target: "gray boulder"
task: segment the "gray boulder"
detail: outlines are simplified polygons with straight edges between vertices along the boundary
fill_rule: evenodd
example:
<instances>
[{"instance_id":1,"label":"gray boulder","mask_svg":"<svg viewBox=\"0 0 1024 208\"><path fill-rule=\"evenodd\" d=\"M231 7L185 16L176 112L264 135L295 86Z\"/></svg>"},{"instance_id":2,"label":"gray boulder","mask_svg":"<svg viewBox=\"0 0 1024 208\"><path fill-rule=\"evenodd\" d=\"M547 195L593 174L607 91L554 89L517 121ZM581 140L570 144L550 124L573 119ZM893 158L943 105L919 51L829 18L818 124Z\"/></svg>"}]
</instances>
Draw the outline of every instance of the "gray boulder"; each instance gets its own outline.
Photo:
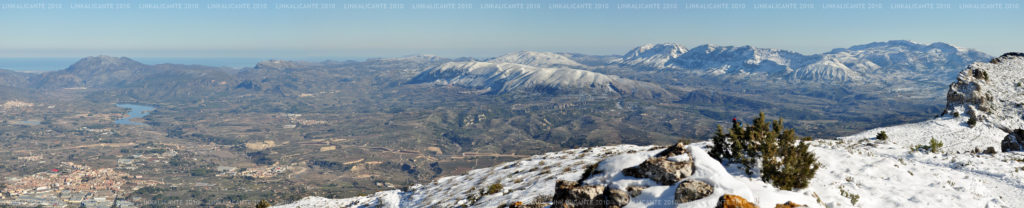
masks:
<instances>
[{"instance_id":1,"label":"gray boulder","mask_svg":"<svg viewBox=\"0 0 1024 208\"><path fill-rule=\"evenodd\" d=\"M627 192L598 185L582 185L573 181L563 181L561 180L556 183L556 188L555 193L552 199L553 203L551 207L564 208L592 208L607 207L614 208L624 206L629 203L630 198Z\"/></svg>"},{"instance_id":2,"label":"gray boulder","mask_svg":"<svg viewBox=\"0 0 1024 208\"><path fill-rule=\"evenodd\" d=\"M1001 148L1003 152L1016 151L1024 151L1024 130L1020 129L1016 129L1005 137L1001 144Z\"/></svg>"},{"instance_id":3,"label":"gray boulder","mask_svg":"<svg viewBox=\"0 0 1024 208\"><path fill-rule=\"evenodd\" d=\"M677 187L674 198L676 203L684 203L692 201L706 197L713 192L713 187L703 181L697 180L688 179L680 183Z\"/></svg>"},{"instance_id":4,"label":"gray boulder","mask_svg":"<svg viewBox=\"0 0 1024 208\"><path fill-rule=\"evenodd\" d=\"M653 180L662 185L670 185L690 176L693 172L693 164L692 160L680 162L671 161L663 157L656 157L645 160L642 164L635 167L627 168L622 171L624 175L639 178L648 178Z\"/></svg>"}]
</instances>

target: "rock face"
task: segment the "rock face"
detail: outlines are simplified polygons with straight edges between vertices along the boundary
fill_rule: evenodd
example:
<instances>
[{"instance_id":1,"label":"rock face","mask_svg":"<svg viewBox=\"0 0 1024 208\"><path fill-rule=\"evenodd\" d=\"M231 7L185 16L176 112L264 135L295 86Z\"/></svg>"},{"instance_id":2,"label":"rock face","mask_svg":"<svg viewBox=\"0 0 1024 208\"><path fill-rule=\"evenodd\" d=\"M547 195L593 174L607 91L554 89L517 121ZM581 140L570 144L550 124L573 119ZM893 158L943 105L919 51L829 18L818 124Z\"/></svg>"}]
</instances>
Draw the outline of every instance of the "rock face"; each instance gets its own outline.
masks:
<instances>
[{"instance_id":1,"label":"rock face","mask_svg":"<svg viewBox=\"0 0 1024 208\"><path fill-rule=\"evenodd\" d=\"M1002 152L1015 151L1024 151L1024 130L1020 129L1016 129L1004 138L1001 143Z\"/></svg>"},{"instance_id":2,"label":"rock face","mask_svg":"<svg viewBox=\"0 0 1024 208\"><path fill-rule=\"evenodd\" d=\"M957 81L951 84L947 93L947 103L944 115L959 115L968 116L973 120L986 123L1008 132L1014 129L1024 128L1024 106L1024 96L1020 96L1024 91L1024 53L1007 53L986 63L974 63L960 73Z\"/></svg>"},{"instance_id":3,"label":"rock face","mask_svg":"<svg viewBox=\"0 0 1024 208\"><path fill-rule=\"evenodd\" d=\"M755 208L758 207L754 204L749 202L745 199L739 196L726 194L719 198L719 201L716 208Z\"/></svg>"},{"instance_id":4,"label":"rock face","mask_svg":"<svg viewBox=\"0 0 1024 208\"><path fill-rule=\"evenodd\" d=\"M648 178L663 185L670 185L690 176L693 172L693 161L687 161L679 162L671 161L664 157L654 157L647 160L635 167L633 167L623 170L624 175L640 178Z\"/></svg>"},{"instance_id":5,"label":"rock face","mask_svg":"<svg viewBox=\"0 0 1024 208\"><path fill-rule=\"evenodd\" d=\"M572 181L557 181L555 193L553 197L553 203L551 207L565 208L616 207L622 207L629 203L629 195L624 191L601 186L591 185L593 186L581 185Z\"/></svg>"},{"instance_id":6,"label":"rock face","mask_svg":"<svg viewBox=\"0 0 1024 208\"><path fill-rule=\"evenodd\" d=\"M681 182L676 189L674 198L676 203L683 203L703 198L709 196L713 191L713 187L706 183L702 181L698 180L686 180Z\"/></svg>"}]
</instances>

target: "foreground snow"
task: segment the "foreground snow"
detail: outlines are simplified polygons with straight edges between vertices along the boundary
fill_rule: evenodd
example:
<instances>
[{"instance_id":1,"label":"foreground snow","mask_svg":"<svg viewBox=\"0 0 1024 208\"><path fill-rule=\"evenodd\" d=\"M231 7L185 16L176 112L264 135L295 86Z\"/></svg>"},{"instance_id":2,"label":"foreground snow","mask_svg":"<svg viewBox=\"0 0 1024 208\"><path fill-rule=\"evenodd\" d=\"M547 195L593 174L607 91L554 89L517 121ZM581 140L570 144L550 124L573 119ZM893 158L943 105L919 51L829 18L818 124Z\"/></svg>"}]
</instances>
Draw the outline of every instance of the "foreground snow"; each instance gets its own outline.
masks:
<instances>
[{"instance_id":1,"label":"foreground snow","mask_svg":"<svg viewBox=\"0 0 1024 208\"><path fill-rule=\"evenodd\" d=\"M860 196L856 207L1019 207L1024 201L1024 173L1018 169L1024 167L1024 154L1017 152L989 154L977 154L970 151L977 147L983 150L988 146L996 146L1005 133L988 126L967 127L962 119L946 117L924 122L876 129L834 141L818 141L814 149L824 166L812 183L810 190L818 193L823 200L839 202L846 207L852 205L847 197L843 197L840 190ZM933 138L944 143L940 153L928 153L909 150L912 146L926 144ZM890 136L888 141L874 140L876 133L884 130Z\"/></svg>"},{"instance_id":2,"label":"foreground snow","mask_svg":"<svg viewBox=\"0 0 1024 208\"><path fill-rule=\"evenodd\" d=\"M706 198L682 204L672 203L675 186L662 186L647 179L639 179L622 175L622 170L639 164L664 148L652 146L621 145L568 150L540 155L494 167L474 170L464 175L441 178L433 183L415 186L404 192L396 190L381 192L368 196L343 199L330 199L311 197L279 207L350 207L371 206L394 207L454 206L493 207L516 202L547 202L554 193L555 181L560 180L578 180L586 166L601 161L599 169L605 171L583 182L587 184L609 184L613 188L623 189L630 185L644 184L651 185L638 196L633 198L627 207L714 207L719 196L726 194L739 195L764 208L789 201L816 207L1014 207L1024 203L1024 173L1018 169L1024 167L1024 154L1017 152L989 154L970 153L976 147L983 149L997 143L1001 136L995 128L982 125L971 128L966 126L962 118L943 117L924 122L876 129L834 140L816 140L811 147L823 165L809 187L795 192L779 190L753 177L746 176L739 169L726 167L709 157L705 151L711 143L703 142L687 146L694 158L673 158L679 160L693 159L696 165L693 178L706 181L715 188L713 194ZM940 153L929 153L909 150L911 146L926 144L932 137L946 144ZM501 193L485 195L473 201L489 184L500 183L505 187ZM891 139L885 141L874 140L875 133L885 130Z\"/></svg>"},{"instance_id":3,"label":"foreground snow","mask_svg":"<svg viewBox=\"0 0 1024 208\"><path fill-rule=\"evenodd\" d=\"M660 185L649 179L639 179L622 175L621 170L638 165L664 149L663 147L625 145L575 149L541 155L518 161L506 163L495 167L474 170L464 175L447 177L442 178L430 184L413 186L406 193L396 190L381 192L368 196L343 199L328 199L320 197L308 197L291 204L276 206L284 208L299 207L451 207L463 205L474 207L495 207L516 202L549 202L557 180L578 180L586 166L602 161L599 167L605 172L592 177L584 182L590 184L613 184L612 188L624 189L630 184L644 184L651 185L638 196L632 199L626 207L714 207L719 197L724 194L739 195L763 207L773 207L777 204L789 201L819 207L812 196L808 194L778 190L759 180L734 176L716 160L712 159L702 148L708 143L700 143L688 146L695 163L694 173L690 178L706 181L714 187L714 193L705 198L682 204L674 204L675 185L667 186ZM486 195L473 202L472 198L489 185L500 182L504 187L501 193Z\"/></svg>"}]
</instances>

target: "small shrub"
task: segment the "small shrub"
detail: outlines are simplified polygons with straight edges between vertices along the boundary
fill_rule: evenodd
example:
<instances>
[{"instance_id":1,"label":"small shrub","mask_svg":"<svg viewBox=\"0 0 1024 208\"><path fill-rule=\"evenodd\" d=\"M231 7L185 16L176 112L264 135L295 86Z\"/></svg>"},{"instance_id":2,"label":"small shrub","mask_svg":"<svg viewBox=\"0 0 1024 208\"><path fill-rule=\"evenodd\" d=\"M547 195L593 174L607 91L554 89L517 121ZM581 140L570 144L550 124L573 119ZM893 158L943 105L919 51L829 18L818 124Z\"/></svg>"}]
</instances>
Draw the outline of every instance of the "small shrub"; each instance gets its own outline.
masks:
<instances>
[{"instance_id":1,"label":"small shrub","mask_svg":"<svg viewBox=\"0 0 1024 208\"><path fill-rule=\"evenodd\" d=\"M888 137L885 131L881 131L876 135L876 139L879 140L884 141L888 139Z\"/></svg>"},{"instance_id":2,"label":"small shrub","mask_svg":"<svg viewBox=\"0 0 1024 208\"><path fill-rule=\"evenodd\" d=\"M976 125L978 121L975 117L971 116L967 122L968 126L973 128Z\"/></svg>"},{"instance_id":3,"label":"small shrub","mask_svg":"<svg viewBox=\"0 0 1024 208\"><path fill-rule=\"evenodd\" d=\"M938 153L940 152L943 145L943 143L939 141L932 138L927 145L918 145L911 148L911 151L921 151L925 152Z\"/></svg>"},{"instance_id":4,"label":"small shrub","mask_svg":"<svg viewBox=\"0 0 1024 208\"><path fill-rule=\"evenodd\" d=\"M943 145L943 143L932 138L930 141L930 149L932 153L938 153Z\"/></svg>"},{"instance_id":5,"label":"small shrub","mask_svg":"<svg viewBox=\"0 0 1024 208\"><path fill-rule=\"evenodd\" d=\"M501 192L503 188L504 188L502 184L498 183L494 183L487 187L486 192L485 190L484 195L488 195Z\"/></svg>"},{"instance_id":6,"label":"small shrub","mask_svg":"<svg viewBox=\"0 0 1024 208\"><path fill-rule=\"evenodd\" d=\"M859 195L852 193L848 192L842 188L840 188L840 191L841 195L849 199L853 205L856 205L859 199Z\"/></svg>"}]
</instances>

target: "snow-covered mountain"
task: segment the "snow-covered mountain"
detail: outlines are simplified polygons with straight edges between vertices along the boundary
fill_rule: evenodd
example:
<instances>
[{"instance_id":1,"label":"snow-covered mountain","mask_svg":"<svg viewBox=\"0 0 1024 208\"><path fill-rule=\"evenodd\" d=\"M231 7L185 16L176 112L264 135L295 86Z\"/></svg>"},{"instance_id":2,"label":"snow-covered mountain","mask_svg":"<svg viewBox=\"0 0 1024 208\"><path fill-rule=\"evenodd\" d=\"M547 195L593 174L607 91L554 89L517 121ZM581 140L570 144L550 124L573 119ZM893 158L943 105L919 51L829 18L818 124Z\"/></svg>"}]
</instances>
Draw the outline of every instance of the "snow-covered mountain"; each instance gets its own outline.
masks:
<instances>
[{"instance_id":1,"label":"snow-covered mountain","mask_svg":"<svg viewBox=\"0 0 1024 208\"><path fill-rule=\"evenodd\" d=\"M453 207L457 206L492 207L513 204L548 206L570 195L590 196L627 207L716 207L721 201L742 198L760 207L771 207L788 202L814 207L1019 207L1024 201L1024 161L1024 152L998 152L1000 140L1010 137L1007 129L1020 129L1024 123L1024 54L1010 53L986 63L976 63L960 73L960 78L950 86L946 114L928 121L874 129L845 137L812 141L810 150L816 155L821 166L807 188L791 191L779 190L763 182L756 176L748 176L735 165L723 165L708 155L709 142L667 147L623 145L575 149L539 155L489 168L473 170L466 174L441 178L429 184L416 185L404 191L398 190L381 192L368 196L340 199L312 197L277 207ZM636 177L637 171L631 170L653 163L648 161L661 161L677 168L666 172L684 176L681 180L664 181L665 175L657 177ZM928 145L932 139L943 144L922 152L918 147ZM889 138L884 140L876 137L883 130Z\"/></svg>"},{"instance_id":2,"label":"snow-covered mountain","mask_svg":"<svg viewBox=\"0 0 1024 208\"><path fill-rule=\"evenodd\" d=\"M808 57L798 53L790 51L775 49L758 48L751 46L729 46L707 45L700 45L681 55L672 61L674 65L684 69L699 70L712 70L721 73L748 73L777 74L786 73L792 70L793 66L802 66L809 62Z\"/></svg>"},{"instance_id":3,"label":"snow-covered mountain","mask_svg":"<svg viewBox=\"0 0 1024 208\"><path fill-rule=\"evenodd\" d=\"M854 46L843 49L835 49L822 55L822 60L834 60L844 65L854 71L875 76L879 78L890 77L945 82L954 78L958 72L971 63L990 60L992 57L979 51L957 47L946 43L937 42L928 45L902 40L886 41Z\"/></svg>"},{"instance_id":4,"label":"snow-covered mountain","mask_svg":"<svg viewBox=\"0 0 1024 208\"><path fill-rule=\"evenodd\" d=\"M567 57L560 54L549 52L519 51L520 52L511 53L485 60L488 62L495 63L511 63L539 67L556 68L561 67L580 68L585 66Z\"/></svg>"},{"instance_id":5,"label":"snow-covered mountain","mask_svg":"<svg viewBox=\"0 0 1024 208\"><path fill-rule=\"evenodd\" d=\"M952 78L964 67L973 62L989 60L990 56L975 50L961 48L944 43L921 44L902 40L886 41L835 49L827 53L807 55L785 50L753 47L754 46L730 46L702 45L688 50L677 45L667 44L650 44L638 47L625 54L621 60L613 61L614 64L644 68L669 69L680 69L705 72L716 75L731 74L758 74L781 77L798 80L855 82L860 81L892 81L909 80L945 82ZM667 49L674 45L676 49Z\"/></svg>"},{"instance_id":6,"label":"snow-covered mountain","mask_svg":"<svg viewBox=\"0 0 1024 208\"><path fill-rule=\"evenodd\" d=\"M420 83L431 82L443 85L451 85L486 90L490 93L503 93L517 91L533 91L552 92L586 90L644 97L660 97L669 95L669 92L655 84L632 80L612 75L607 75L595 72L566 68L545 68L513 63L471 62L449 62L422 72L411 80L410 83Z\"/></svg>"},{"instance_id":7,"label":"snow-covered mountain","mask_svg":"<svg viewBox=\"0 0 1024 208\"><path fill-rule=\"evenodd\" d=\"M670 61L689 51L683 45L671 43L662 43L660 44L646 44L633 49L628 52L621 58L612 61L612 63L646 67L657 69L668 68L675 67Z\"/></svg>"}]
</instances>

